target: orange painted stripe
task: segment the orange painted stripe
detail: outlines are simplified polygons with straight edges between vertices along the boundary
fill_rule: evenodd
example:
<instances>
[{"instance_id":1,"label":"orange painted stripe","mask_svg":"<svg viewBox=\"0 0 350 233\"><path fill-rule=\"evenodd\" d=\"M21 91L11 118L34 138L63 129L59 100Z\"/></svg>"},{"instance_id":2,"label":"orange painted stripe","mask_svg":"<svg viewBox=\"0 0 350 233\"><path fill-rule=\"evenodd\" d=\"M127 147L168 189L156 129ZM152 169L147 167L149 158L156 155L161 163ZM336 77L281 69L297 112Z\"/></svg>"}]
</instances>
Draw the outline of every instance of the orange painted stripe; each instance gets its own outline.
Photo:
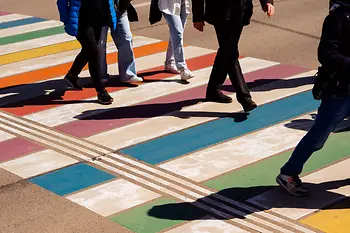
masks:
<instances>
[{"instance_id":1,"label":"orange painted stripe","mask_svg":"<svg viewBox=\"0 0 350 233\"><path fill-rule=\"evenodd\" d=\"M6 77L0 79L0 88L2 88L24 84L27 84L45 80L65 75L71 67L72 63L73 62L69 62L51 67L44 68L33 71L27 72ZM142 46L134 48L134 53L136 58L158 53L163 52L167 50L168 42L158 42L156 43ZM114 52L107 55L107 63L112 64L117 62L118 52ZM85 70L87 69L87 65L84 69Z\"/></svg>"},{"instance_id":2,"label":"orange painted stripe","mask_svg":"<svg viewBox=\"0 0 350 233\"><path fill-rule=\"evenodd\" d=\"M74 103L81 103L87 100L83 100L85 99L91 98L97 95L95 89L90 85L89 87L85 87L83 91L66 91L62 99L57 99L57 101L49 96L40 96L30 99L19 102L14 106L11 103L11 107L4 107L0 108L1 110L20 116L22 116L49 109L63 105L67 104L71 104L71 107L74 108ZM209 65L207 64L212 64L217 53L209 53L211 54L204 55L186 60L189 67L192 71L200 69ZM166 73L161 72L161 73L156 72L163 70L163 66L159 66L144 70L139 72L142 73L155 72L155 75L152 75L151 80L161 80L169 77L174 76L174 74ZM131 88L126 86L118 87L105 87L109 92L113 92L129 88ZM143 85L148 82L143 83L138 83L138 85Z\"/></svg>"}]
</instances>

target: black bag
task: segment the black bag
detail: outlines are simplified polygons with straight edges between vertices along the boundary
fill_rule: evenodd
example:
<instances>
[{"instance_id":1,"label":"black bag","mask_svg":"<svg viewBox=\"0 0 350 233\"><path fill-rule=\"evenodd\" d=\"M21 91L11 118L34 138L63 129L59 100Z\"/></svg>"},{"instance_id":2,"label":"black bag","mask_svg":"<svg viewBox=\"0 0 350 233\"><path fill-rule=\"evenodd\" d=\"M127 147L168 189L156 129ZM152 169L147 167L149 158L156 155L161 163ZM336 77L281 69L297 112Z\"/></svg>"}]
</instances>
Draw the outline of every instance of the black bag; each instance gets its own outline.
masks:
<instances>
[{"instance_id":1,"label":"black bag","mask_svg":"<svg viewBox=\"0 0 350 233\"><path fill-rule=\"evenodd\" d=\"M332 85L334 89L334 87L336 83L337 79L336 81L335 79L337 72L337 70L329 71L331 70L325 67L321 66L318 68L318 72L315 75L315 82L312 91L313 96L315 100L321 100L322 98L327 92L332 91Z\"/></svg>"},{"instance_id":2,"label":"black bag","mask_svg":"<svg viewBox=\"0 0 350 233\"><path fill-rule=\"evenodd\" d=\"M158 0L151 0L149 15L149 21L151 25L152 25L160 21L161 21L162 17L162 13L159 9L158 4Z\"/></svg>"}]
</instances>

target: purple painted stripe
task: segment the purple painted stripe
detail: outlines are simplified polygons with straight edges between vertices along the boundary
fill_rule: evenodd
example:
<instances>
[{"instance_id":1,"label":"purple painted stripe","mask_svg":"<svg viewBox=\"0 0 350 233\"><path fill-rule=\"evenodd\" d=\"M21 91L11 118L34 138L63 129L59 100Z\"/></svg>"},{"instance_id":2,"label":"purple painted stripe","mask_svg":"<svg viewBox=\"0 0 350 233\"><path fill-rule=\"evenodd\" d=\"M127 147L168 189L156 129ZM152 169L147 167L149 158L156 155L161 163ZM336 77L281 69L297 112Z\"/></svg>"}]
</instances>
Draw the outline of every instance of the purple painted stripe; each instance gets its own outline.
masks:
<instances>
[{"instance_id":1,"label":"purple painted stripe","mask_svg":"<svg viewBox=\"0 0 350 233\"><path fill-rule=\"evenodd\" d=\"M0 155L0 162L2 162L13 159L17 158L24 155L29 154L40 151L44 149L44 147L40 145L28 140L24 138L17 137L15 138L0 142L0 151L3 151Z\"/></svg>"},{"instance_id":2,"label":"purple painted stripe","mask_svg":"<svg viewBox=\"0 0 350 233\"><path fill-rule=\"evenodd\" d=\"M5 12L1 12L0 10L0 16L12 14L13 13Z\"/></svg>"},{"instance_id":3,"label":"purple painted stripe","mask_svg":"<svg viewBox=\"0 0 350 233\"><path fill-rule=\"evenodd\" d=\"M206 85L202 85L197 87L147 101L139 103L135 105L117 108L113 109L109 111L86 118L81 119L77 116L80 119L56 127L56 129L78 137L87 137L109 130L120 127L150 118L160 116L180 109L184 107L196 104L203 100L205 95ZM248 73L244 76L250 88L258 86L289 77L304 72L309 71L309 69L288 65L278 65L267 68ZM229 80L226 80L225 85L223 89L230 92L234 91ZM300 81L293 80L285 82L290 84L292 81L297 85L301 85L307 80L300 79Z\"/></svg>"}]
</instances>

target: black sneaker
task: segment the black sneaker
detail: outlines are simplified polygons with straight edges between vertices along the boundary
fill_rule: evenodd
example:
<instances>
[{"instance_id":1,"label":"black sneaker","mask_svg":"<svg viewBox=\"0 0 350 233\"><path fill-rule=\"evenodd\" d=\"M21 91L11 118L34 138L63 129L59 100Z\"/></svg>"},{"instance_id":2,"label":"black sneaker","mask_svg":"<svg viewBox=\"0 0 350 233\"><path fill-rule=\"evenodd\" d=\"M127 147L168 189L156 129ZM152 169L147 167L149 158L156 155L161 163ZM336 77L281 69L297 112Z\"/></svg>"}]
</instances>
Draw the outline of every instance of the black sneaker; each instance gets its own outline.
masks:
<instances>
[{"instance_id":1,"label":"black sneaker","mask_svg":"<svg viewBox=\"0 0 350 233\"><path fill-rule=\"evenodd\" d=\"M79 78L76 76L74 76L68 73L65 77L64 79L69 83L74 90L83 90L83 88L79 83Z\"/></svg>"},{"instance_id":2,"label":"black sneaker","mask_svg":"<svg viewBox=\"0 0 350 233\"><path fill-rule=\"evenodd\" d=\"M247 112L251 111L257 107L257 105L252 99L249 99L245 100L241 102L240 102L245 112Z\"/></svg>"},{"instance_id":3,"label":"black sneaker","mask_svg":"<svg viewBox=\"0 0 350 233\"><path fill-rule=\"evenodd\" d=\"M110 104L115 100L110 96L106 90L99 92L98 95L98 101L102 104L106 104L104 105Z\"/></svg>"},{"instance_id":4,"label":"black sneaker","mask_svg":"<svg viewBox=\"0 0 350 233\"><path fill-rule=\"evenodd\" d=\"M216 90L214 91L207 91L206 97L207 101L222 103L230 103L232 102L232 98L224 94L223 94L221 90Z\"/></svg>"},{"instance_id":5,"label":"black sneaker","mask_svg":"<svg viewBox=\"0 0 350 233\"><path fill-rule=\"evenodd\" d=\"M295 196L304 196L308 195L308 189L304 186L302 182L298 176L289 176L281 174L279 174L276 179L276 182L285 190L289 193Z\"/></svg>"}]
</instances>

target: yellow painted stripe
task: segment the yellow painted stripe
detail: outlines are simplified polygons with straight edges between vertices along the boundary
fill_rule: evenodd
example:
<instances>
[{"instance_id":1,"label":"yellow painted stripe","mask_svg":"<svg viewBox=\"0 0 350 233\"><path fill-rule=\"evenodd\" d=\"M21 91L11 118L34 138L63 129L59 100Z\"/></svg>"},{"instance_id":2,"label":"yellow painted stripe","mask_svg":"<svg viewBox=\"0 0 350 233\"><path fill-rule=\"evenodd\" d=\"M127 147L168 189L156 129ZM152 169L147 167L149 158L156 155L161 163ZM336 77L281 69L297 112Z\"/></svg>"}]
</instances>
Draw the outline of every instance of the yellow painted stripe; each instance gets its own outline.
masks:
<instances>
[{"instance_id":1,"label":"yellow painted stripe","mask_svg":"<svg viewBox=\"0 0 350 233\"><path fill-rule=\"evenodd\" d=\"M0 57L0 65L4 65L7 64L21 61L40 57L45 56L52 54L55 54L80 48L81 47L79 42L75 40L67 42L65 42L37 48L8 54L2 55ZM112 38L109 33L108 36L107 41L110 42L112 41Z\"/></svg>"},{"instance_id":2,"label":"yellow painted stripe","mask_svg":"<svg viewBox=\"0 0 350 233\"><path fill-rule=\"evenodd\" d=\"M350 198L345 198L345 200L338 203L330 207L315 214L305 218L300 221L305 224L325 232L330 233L350 233Z\"/></svg>"}]
</instances>

